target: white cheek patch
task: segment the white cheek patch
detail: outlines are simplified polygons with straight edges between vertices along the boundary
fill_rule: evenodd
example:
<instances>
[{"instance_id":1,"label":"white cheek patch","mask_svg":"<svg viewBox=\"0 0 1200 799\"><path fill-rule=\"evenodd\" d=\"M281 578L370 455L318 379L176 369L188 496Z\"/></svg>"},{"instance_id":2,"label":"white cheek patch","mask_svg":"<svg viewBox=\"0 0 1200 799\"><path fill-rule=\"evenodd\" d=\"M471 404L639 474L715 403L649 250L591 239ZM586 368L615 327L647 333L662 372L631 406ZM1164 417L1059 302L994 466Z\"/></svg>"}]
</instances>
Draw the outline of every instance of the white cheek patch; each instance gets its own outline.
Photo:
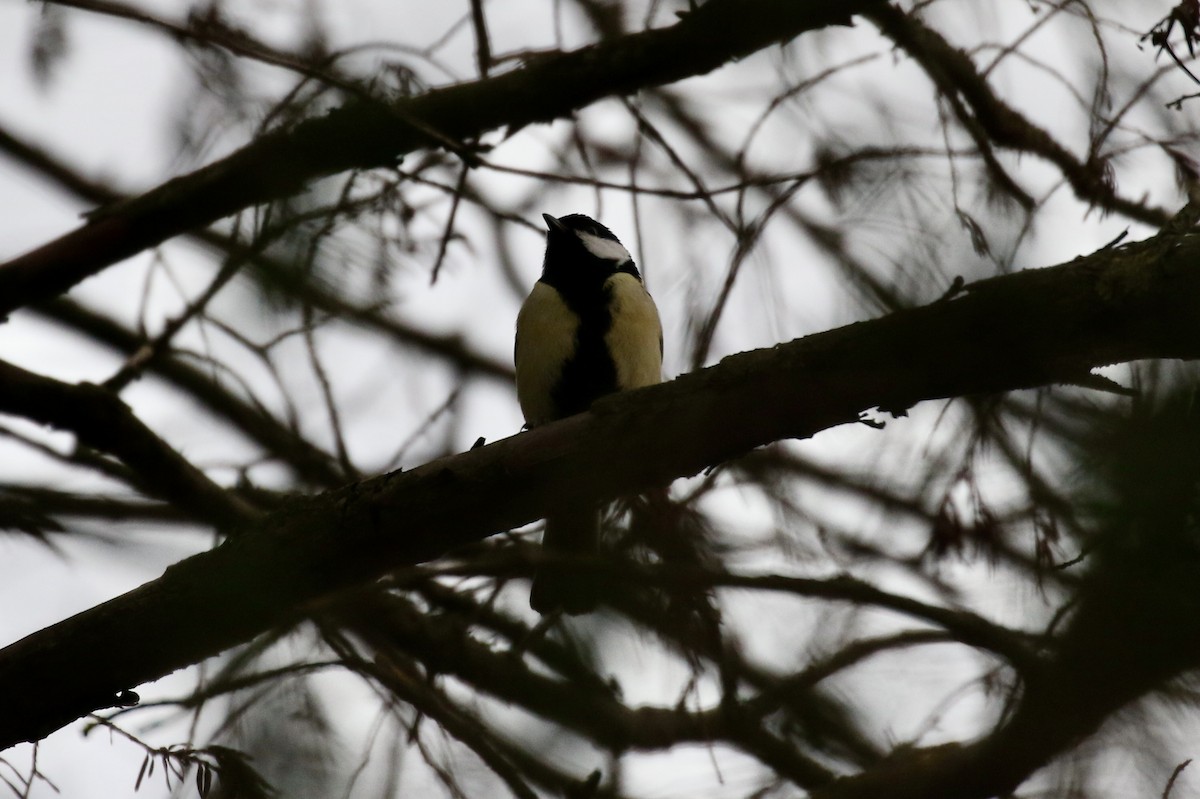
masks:
<instances>
[{"instance_id":1,"label":"white cheek patch","mask_svg":"<svg viewBox=\"0 0 1200 799\"><path fill-rule=\"evenodd\" d=\"M620 264L630 261L631 257L626 248L617 241L582 231L575 231L586 249L594 256Z\"/></svg>"}]
</instances>

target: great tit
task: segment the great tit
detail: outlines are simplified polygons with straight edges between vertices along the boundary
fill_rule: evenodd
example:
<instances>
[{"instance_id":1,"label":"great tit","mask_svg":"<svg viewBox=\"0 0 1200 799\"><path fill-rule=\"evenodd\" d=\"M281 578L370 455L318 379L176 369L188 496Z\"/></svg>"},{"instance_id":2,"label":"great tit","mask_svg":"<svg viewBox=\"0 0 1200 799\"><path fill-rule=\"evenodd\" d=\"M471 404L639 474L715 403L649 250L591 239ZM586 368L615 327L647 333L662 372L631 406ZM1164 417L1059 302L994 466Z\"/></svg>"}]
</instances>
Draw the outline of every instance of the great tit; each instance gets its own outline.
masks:
<instances>
[{"instance_id":1,"label":"great tit","mask_svg":"<svg viewBox=\"0 0 1200 799\"><path fill-rule=\"evenodd\" d=\"M657 309L630 254L607 227L580 213L557 218L543 213L548 231L542 274L519 312L516 329L515 356L517 395L528 427L533 427L586 411L597 398L615 392L661 382L662 331ZM571 614L590 612L599 600L596 582L546 569L534 575L529 605L543 615L559 609ZM558 554L583 555L597 551L600 509L593 505L554 511L546 518L543 548Z\"/></svg>"}]
</instances>

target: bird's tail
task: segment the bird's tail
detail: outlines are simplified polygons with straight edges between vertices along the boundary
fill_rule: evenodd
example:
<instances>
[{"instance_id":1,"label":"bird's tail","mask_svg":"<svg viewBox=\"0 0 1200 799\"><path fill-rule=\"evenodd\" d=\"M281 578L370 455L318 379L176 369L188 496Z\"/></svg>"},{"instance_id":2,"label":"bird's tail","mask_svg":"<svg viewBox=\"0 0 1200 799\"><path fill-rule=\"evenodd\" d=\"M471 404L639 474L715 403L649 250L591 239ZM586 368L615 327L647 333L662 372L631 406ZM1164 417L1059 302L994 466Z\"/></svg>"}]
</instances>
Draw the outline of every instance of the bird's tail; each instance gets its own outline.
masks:
<instances>
[{"instance_id":1,"label":"bird's tail","mask_svg":"<svg viewBox=\"0 0 1200 799\"><path fill-rule=\"evenodd\" d=\"M599 602L599 588L596 576L564 570L560 565L549 564L538 569L533 579L530 596L530 606L539 613L544 615L560 610L572 616L593 611ZM599 532L599 511L595 506L583 509L556 512L547 517L543 542L543 550L551 555L583 556L595 554L598 550Z\"/></svg>"}]
</instances>

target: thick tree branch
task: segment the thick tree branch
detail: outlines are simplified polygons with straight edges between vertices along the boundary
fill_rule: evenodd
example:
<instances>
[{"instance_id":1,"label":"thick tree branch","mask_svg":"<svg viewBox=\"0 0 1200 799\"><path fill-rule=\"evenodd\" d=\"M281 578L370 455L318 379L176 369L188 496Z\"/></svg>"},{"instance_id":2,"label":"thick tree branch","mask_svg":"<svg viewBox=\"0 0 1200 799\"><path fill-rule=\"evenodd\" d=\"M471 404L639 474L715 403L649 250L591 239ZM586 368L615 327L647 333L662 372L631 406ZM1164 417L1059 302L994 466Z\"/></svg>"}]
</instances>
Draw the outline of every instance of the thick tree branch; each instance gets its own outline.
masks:
<instances>
[{"instance_id":1,"label":"thick tree branch","mask_svg":"<svg viewBox=\"0 0 1200 799\"><path fill-rule=\"evenodd\" d=\"M898 413L919 401L1077 381L1097 366L1148 358L1200 358L1200 235L1191 232L1106 250L1058 267L1028 271L975 283L959 297L742 355L666 384L610 397L587 413L406 472L380 476L320 496L298 499L209 552L190 558L137 590L36 633L0 652L0 747L38 738L113 699L116 692L186 666L302 615L304 603L334 590L376 578L392 569L441 557L453 548L538 519L555 503L614 497L647 489L779 439L808 437L828 427L858 420L860 412L875 407Z\"/></svg>"},{"instance_id":2,"label":"thick tree branch","mask_svg":"<svg viewBox=\"0 0 1200 799\"><path fill-rule=\"evenodd\" d=\"M0 316L60 293L107 266L175 236L246 208L297 193L311 180L351 169L385 167L417 148L454 146L501 127L511 129L561 118L600 99L703 74L770 45L831 24L847 23L859 11L879 4L879 0L711 0L671 27L641 32L570 52L531 59L523 68L491 78L430 91L415 98L389 103L358 100L290 129L271 132L226 159L166 183L143 196L93 212L87 225L0 266Z\"/></svg>"}]
</instances>

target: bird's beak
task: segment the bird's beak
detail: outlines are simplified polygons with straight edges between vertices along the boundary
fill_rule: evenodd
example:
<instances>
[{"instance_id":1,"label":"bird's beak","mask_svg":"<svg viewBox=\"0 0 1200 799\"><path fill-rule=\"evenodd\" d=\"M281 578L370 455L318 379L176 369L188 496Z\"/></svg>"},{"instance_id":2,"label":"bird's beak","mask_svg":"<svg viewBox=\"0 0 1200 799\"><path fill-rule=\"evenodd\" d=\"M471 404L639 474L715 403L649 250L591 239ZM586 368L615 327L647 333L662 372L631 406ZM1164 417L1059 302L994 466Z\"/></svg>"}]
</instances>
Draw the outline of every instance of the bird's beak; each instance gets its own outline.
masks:
<instances>
[{"instance_id":1,"label":"bird's beak","mask_svg":"<svg viewBox=\"0 0 1200 799\"><path fill-rule=\"evenodd\" d=\"M543 218L547 226L547 229L552 232L566 232L567 230L566 226L556 218L549 214L543 213Z\"/></svg>"}]
</instances>

